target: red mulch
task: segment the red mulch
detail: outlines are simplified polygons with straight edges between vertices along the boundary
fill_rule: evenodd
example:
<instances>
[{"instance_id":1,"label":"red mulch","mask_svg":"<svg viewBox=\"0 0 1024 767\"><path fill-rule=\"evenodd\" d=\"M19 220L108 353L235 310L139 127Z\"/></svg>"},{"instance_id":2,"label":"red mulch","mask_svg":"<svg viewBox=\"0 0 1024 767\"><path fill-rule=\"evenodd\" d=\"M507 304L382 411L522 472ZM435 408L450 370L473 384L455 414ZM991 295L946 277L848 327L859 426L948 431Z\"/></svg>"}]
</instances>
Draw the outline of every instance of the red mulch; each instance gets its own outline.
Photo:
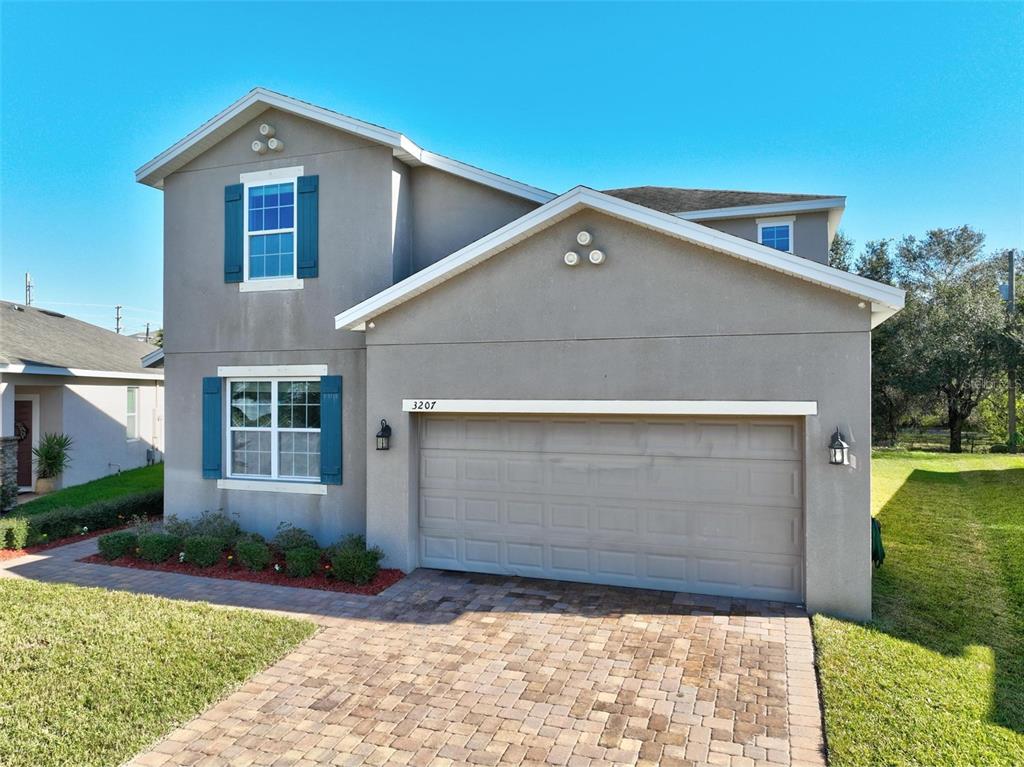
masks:
<instances>
[{"instance_id":1,"label":"red mulch","mask_svg":"<svg viewBox=\"0 0 1024 767\"><path fill-rule=\"evenodd\" d=\"M310 576L301 578L289 576L284 572L284 557L275 556L274 561L266 570L253 572L234 561L228 561L229 552L225 552L217 564L204 568L188 563L181 563L174 559L161 563L152 563L133 556L126 556L110 561L97 554L78 560L84 563L110 565L137 569L170 572L196 576L312 589L373 596L400 581L405 576L400 569L381 569L369 584L358 585L326 577L330 563L323 560L320 564L320 571ZM274 564L280 564L281 572L274 571Z\"/></svg>"},{"instance_id":2,"label":"red mulch","mask_svg":"<svg viewBox=\"0 0 1024 767\"><path fill-rule=\"evenodd\" d=\"M0 549L0 561L19 557L44 551L53 548L92 538L119 530L125 529L125 527L111 528L95 531L82 535L75 535L52 541L42 544L38 544L20 549Z\"/></svg>"}]
</instances>

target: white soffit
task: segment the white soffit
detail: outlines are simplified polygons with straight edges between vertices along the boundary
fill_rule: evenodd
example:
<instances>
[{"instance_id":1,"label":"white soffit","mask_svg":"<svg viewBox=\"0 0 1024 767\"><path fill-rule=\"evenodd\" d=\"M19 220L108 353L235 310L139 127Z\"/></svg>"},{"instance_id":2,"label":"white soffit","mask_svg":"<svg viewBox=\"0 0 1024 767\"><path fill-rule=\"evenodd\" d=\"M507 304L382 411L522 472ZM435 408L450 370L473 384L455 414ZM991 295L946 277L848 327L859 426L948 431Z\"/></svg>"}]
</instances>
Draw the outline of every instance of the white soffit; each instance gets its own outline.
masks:
<instances>
[{"instance_id":1,"label":"white soffit","mask_svg":"<svg viewBox=\"0 0 1024 767\"><path fill-rule=\"evenodd\" d=\"M554 198L554 194L425 150L400 133L378 126L263 88L256 88L135 171L136 182L162 189L164 178L180 168L270 108L301 116L391 148L396 159L413 166L427 166L539 203L545 203Z\"/></svg>"},{"instance_id":2,"label":"white soffit","mask_svg":"<svg viewBox=\"0 0 1024 767\"><path fill-rule=\"evenodd\" d=\"M767 204L740 206L680 212L672 214L686 220L694 221L729 218L742 218L756 216L767 216L791 213L803 213L839 209L840 211L845 208L845 197L835 197Z\"/></svg>"},{"instance_id":3,"label":"white soffit","mask_svg":"<svg viewBox=\"0 0 1024 767\"><path fill-rule=\"evenodd\" d=\"M497 400L475 399L405 399L402 411L416 413L547 414L650 415L727 415L750 416L815 416L817 412L817 401L749 401L681 400L644 401L638 400Z\"/></svg>"},{"instance_id":4,"label":"white soffit","mask_svg":"<svg viewBox=\"0 0 1024 767\"><path fill-rule=\"evenodd\" d=\"M496 254L583 209L589 208L679 239L748 261L858 298L871 305L872 328L899 311L904 306L904 291L887 285L731 235L584 187L579 186L381 292L335 316L336 329L364 330L368 321L467 270Z\"/></svg>"}]
</instances>

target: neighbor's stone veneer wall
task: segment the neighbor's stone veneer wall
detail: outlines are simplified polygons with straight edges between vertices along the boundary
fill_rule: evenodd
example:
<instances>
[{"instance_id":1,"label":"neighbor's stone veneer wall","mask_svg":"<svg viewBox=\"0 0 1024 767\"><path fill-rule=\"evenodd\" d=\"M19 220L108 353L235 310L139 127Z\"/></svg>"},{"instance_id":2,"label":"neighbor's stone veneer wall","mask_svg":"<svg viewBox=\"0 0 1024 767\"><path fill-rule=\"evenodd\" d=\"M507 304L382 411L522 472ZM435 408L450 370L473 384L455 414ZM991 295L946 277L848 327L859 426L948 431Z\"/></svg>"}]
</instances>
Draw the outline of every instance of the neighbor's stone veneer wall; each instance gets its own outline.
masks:
<instances>
[{"instance_id":1,"label":"neighbor's stone veneer wall","mask_svg":"<svg viewBox=\"0 0 1024 767\"><path fill-rule=\"evenodd\" d=\"M4 511L14 506L17 493L17 447L18 441L15 436L0 437L0 511Z\"/></svg>"}]
</instances>

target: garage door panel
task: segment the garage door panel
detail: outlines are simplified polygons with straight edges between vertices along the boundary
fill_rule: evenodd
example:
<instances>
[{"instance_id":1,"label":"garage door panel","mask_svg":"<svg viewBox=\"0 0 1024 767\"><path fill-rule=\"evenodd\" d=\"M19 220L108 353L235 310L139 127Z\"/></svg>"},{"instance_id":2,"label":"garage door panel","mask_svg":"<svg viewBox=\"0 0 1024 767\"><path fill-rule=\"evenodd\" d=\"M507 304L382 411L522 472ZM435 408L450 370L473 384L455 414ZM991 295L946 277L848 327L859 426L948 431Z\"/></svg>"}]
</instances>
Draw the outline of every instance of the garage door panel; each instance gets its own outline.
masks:
<instances>
[{"instance_id":1,"label":"garage door panel","mask_svg":"<svg viewBox=\"0 0 1024 767\"><path fill-rule=\"evenodd\" d=\"M425 566L794 601L801 599L803 572L802 481L799 422L779 419L678 419L661 421L599 418L471 417L421 416L420 500L421 564ZM430 425L435 418L444 423L437 429Z\"/></svg>"}]
</instances>

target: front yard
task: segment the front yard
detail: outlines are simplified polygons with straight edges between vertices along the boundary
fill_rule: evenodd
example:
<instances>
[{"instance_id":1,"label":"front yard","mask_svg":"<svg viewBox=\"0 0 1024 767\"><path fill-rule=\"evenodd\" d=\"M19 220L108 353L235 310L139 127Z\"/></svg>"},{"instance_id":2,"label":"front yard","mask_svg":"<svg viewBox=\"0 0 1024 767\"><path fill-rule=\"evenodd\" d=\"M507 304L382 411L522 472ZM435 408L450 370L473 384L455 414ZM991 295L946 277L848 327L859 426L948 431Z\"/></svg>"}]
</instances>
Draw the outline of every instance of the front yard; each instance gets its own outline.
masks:
<instances>
[{"instance_id":1,"label":"front yard","mask_svg":"<svg viewBox=\"0 0 1024 767\"><path fill-rule=\"evenodd\" d=\"M874 512L882 524L887 558L874 577L874 620L866 626L819 616L813 620L825 706L830 763L839 767L867 765L1024 765L1024 457L986 454L960 455L879 451L874 458Z\"/></svg>"},{"instance_id":2,"label":"front yard","mask_svg":"<svg viewBox=\"0 0 1024 767\"><path fill-rule=\"evenodd\" d=\"M121 496L163 489L164 465L160 463L153 465L126 471L56 491L21 504L17 507L16 514L20 516L32 515L58 508L76 508L86 506L95 502L113 499Z\"/></svg>"},{"instance_id":3,"label":"front yard","mask_svg":"<svg viewBox=\"0 0 1024 767\"><path fill-rule=\"evenodd\" d=\"M266 667L315 630L312 624L249 611L228 610L140 595L3 578L0 584L0 764L10 767L115 765L121 763L177 724L201 712L247 678Z\"/></svg>"}]
</instances>

